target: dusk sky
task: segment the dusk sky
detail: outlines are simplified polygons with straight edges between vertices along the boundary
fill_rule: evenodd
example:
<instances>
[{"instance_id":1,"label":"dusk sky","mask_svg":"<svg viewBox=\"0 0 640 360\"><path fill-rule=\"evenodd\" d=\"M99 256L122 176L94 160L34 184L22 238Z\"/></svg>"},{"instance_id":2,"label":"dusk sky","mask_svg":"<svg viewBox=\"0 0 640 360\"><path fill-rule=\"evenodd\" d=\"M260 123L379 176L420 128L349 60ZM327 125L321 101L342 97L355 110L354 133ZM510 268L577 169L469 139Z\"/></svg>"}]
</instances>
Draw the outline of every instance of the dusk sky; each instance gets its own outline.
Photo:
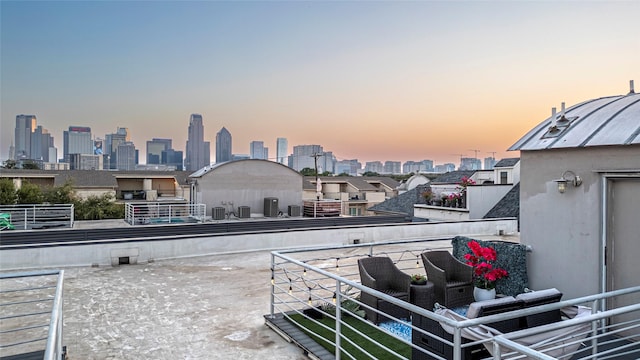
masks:
<instances>
[{"instance_id":1,"label":"dusk sky","mask_svg":"<svg viewBox=\"0 0 640 360\"><path fill-rule=\"evenodd\" d=\"M172 138L176 150L184 150L190 113L203 114L205 137L215 152L215 134L224 126L233 134L233 153L248 154L250 141L263 140L274 158L276 137L287 137L290 153L294 145L319 144L342 160L378 161L434 160L436 164L459 161L460 155L486 157L495 152L497 158L519 156L505 150L564 101L568 106L597 97L626 94L633 78L640 91L640 1L576 1L564 2L458 1L446 2L424 1L304 1L198 1L0 1L1 31L0 95L1 115L0 160L6 160L13 139L16 114L31 114L54 136L59 158L63 154L62 132L71 125L89 126L96 138L127 126L144 163L147 139Z\"/></svg>"}]
</instances>

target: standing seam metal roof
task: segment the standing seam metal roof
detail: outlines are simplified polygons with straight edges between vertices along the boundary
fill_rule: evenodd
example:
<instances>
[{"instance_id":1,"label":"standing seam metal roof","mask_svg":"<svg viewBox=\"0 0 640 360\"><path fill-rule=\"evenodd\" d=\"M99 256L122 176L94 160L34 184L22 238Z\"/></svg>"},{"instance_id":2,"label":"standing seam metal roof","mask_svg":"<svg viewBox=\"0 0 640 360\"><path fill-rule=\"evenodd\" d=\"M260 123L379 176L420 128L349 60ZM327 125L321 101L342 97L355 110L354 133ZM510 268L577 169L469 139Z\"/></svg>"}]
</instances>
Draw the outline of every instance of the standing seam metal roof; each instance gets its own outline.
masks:
<instances>
[{"instance_id":1,"label":"standing seam metal roof","mask_svg":"<svg viewBox=\"0 0 640 360\"><path fill-rule=\"evenodd\" d=\"M549 131L552 124L552 117L547 118L509 148L509 150L534 150L599 146L640 144L640 94L631 92L625 95L606 97L586 101L568 108L565 112L565 118L571 121L566 124L557 121L558 126L557 135ZM561 120L563 113L556 114L556 121Z\"/></svg>"}]
</instances>

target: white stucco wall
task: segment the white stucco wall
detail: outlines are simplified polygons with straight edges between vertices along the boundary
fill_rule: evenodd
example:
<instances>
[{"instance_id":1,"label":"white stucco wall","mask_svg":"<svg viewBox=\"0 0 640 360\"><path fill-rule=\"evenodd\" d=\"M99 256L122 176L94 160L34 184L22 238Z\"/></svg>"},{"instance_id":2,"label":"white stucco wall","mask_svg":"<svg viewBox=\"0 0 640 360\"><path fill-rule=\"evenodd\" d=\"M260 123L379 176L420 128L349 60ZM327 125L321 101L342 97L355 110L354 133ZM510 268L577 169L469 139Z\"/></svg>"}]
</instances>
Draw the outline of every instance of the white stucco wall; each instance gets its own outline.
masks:
<instances>
[{"instance_id":1,"label":"white stucco wall","mask_svg":"<svg viewBox=\"0 0 640 360\"><path fill-rule=\"evenodd\" d=\"M564 298L572 298L596 293L600 290L602 265L601 260L601 236L602 198L601 193L602 179L599 170L623 170L640 169L640 145L533 151L521 151L521 195L520 199L521 243L533 246L533 252L529 259L528 268L531 288L540 289L555 287L564 293ZM578 187L569 186L563 195L557 191L557 184L554 180L560 178L565 170L571 170L583 179L583 184Z\"/></svg>"},{"instance_id":2,"label":"white stucco wall","mask_svg":"<svg viewBox=\"0 0 640 360\"><path fill-rule=\"evenodd\" d=\"M469 219L479 219L484 217L488 211L492 209L511 189L514 185L472 185L467 187L467 203L466 205L469 210Z\"/></svg>"},{"instance_id":3,"label":"white stucco wall","mask_svg":"<svg viewBox=\"0 0 640 360\"><path fill-rule=\"evenodd\" d=\"M303 177L297 172L281 164L265 160L242 160L225 163L216 167L207 173L196 179L199 202L205 204L207 208L207 215L211 215L212 207L225 207L229 210L237 211L239 206L249 206L252 214L264 214L264 198L270 197L278 198L278 208L285 214L289 205L302 205L302 185ZM227 204L233 202L232 206Z\"/></svg>"}]
</instances>

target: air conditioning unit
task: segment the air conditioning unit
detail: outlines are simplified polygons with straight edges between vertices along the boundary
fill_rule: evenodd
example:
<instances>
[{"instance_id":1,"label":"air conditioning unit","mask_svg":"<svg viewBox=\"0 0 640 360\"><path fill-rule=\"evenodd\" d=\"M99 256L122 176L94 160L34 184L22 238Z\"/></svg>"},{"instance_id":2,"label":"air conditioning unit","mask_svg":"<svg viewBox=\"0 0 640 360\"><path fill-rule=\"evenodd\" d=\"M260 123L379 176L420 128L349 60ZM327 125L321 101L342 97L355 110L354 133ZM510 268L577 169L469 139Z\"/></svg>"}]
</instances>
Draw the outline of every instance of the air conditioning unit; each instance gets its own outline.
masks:
<instances>
[{"instance_id":1,"label":"air conditioning unit","mask_svg":"<svg viewBox=\"0 0 640 360\"><path fill-rule=\"evenodd\" d=\"M212 210L212 216L213 220L224 220L225 216L225 208L223 207L214 207Z\"/></svg>"},{"instance_id":2,"label":"air conditioning unit","mask_svg":"<svg viewBox=\"0 0 640 360\"><path fill-rule=\"evenodd\" d=\"M277 217L278 215L279 210L278 205L278 198L272 197L266 197L268 198L264 198L264 213L265 217Z\"/></svg>"},{"instance_id":3,"label":"air conditioning unit","mask_svg":"<svg viewBox=\"0 0 640 360\"><path fill-rule=\"evenodd\" d=\"M288 208L288 215L292 217L297 217L301 216L301 207L298 205L289 205Z\"/></svg>"},{"instance_id":4,"label":"air conditioning unit","mask_svg":"<svg viewBox=\"0 0 640 360\"><path fill-rule=\"evenodd\" d=\"M238 209L238 217L241 218L250 218L251 215L250 208L249 206L239 206Z\"/></svg>"}]
</instances>

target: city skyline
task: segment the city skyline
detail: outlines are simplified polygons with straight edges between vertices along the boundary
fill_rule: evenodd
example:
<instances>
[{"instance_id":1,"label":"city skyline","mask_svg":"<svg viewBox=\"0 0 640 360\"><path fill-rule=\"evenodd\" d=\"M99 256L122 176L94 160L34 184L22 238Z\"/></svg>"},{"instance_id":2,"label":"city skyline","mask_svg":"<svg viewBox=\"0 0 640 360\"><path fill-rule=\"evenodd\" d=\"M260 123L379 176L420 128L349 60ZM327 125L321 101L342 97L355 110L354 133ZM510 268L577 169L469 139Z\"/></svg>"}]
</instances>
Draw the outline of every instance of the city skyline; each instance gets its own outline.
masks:
<instances>
[{"instance_id":1,"label":"city skyline","mask_svg":"<svg viewBox=\"0 0 640 360\"><path fill-rule=\"evenodd\" d=\"M151 138L172 138L176 150L185 150L189 117L193 112L203 115L206 141L213 142L217 131L224 126L234 135L234 153L248 154L250 141L265 140L265 146L277 150L276 139L285 136L290 144L321 144L340 160L357 159L362 163L379 160L418 161L431 158L436 163L459 163L460 157L476 157L471 149L480 149L479 160L494 152L497 159L519 155L505 150L564 101L569 106L594 98L627 93L629 80L640 80L636 59L640 58L640 42L635 25L640 2L174 2L1 2L1 112L0 159L7 159L17 114L33 114L55 140L55 145L62 154L62 132L70 125L87 126L99 137L126 126L138 150Z\"/></svg>"}]
</instances>

